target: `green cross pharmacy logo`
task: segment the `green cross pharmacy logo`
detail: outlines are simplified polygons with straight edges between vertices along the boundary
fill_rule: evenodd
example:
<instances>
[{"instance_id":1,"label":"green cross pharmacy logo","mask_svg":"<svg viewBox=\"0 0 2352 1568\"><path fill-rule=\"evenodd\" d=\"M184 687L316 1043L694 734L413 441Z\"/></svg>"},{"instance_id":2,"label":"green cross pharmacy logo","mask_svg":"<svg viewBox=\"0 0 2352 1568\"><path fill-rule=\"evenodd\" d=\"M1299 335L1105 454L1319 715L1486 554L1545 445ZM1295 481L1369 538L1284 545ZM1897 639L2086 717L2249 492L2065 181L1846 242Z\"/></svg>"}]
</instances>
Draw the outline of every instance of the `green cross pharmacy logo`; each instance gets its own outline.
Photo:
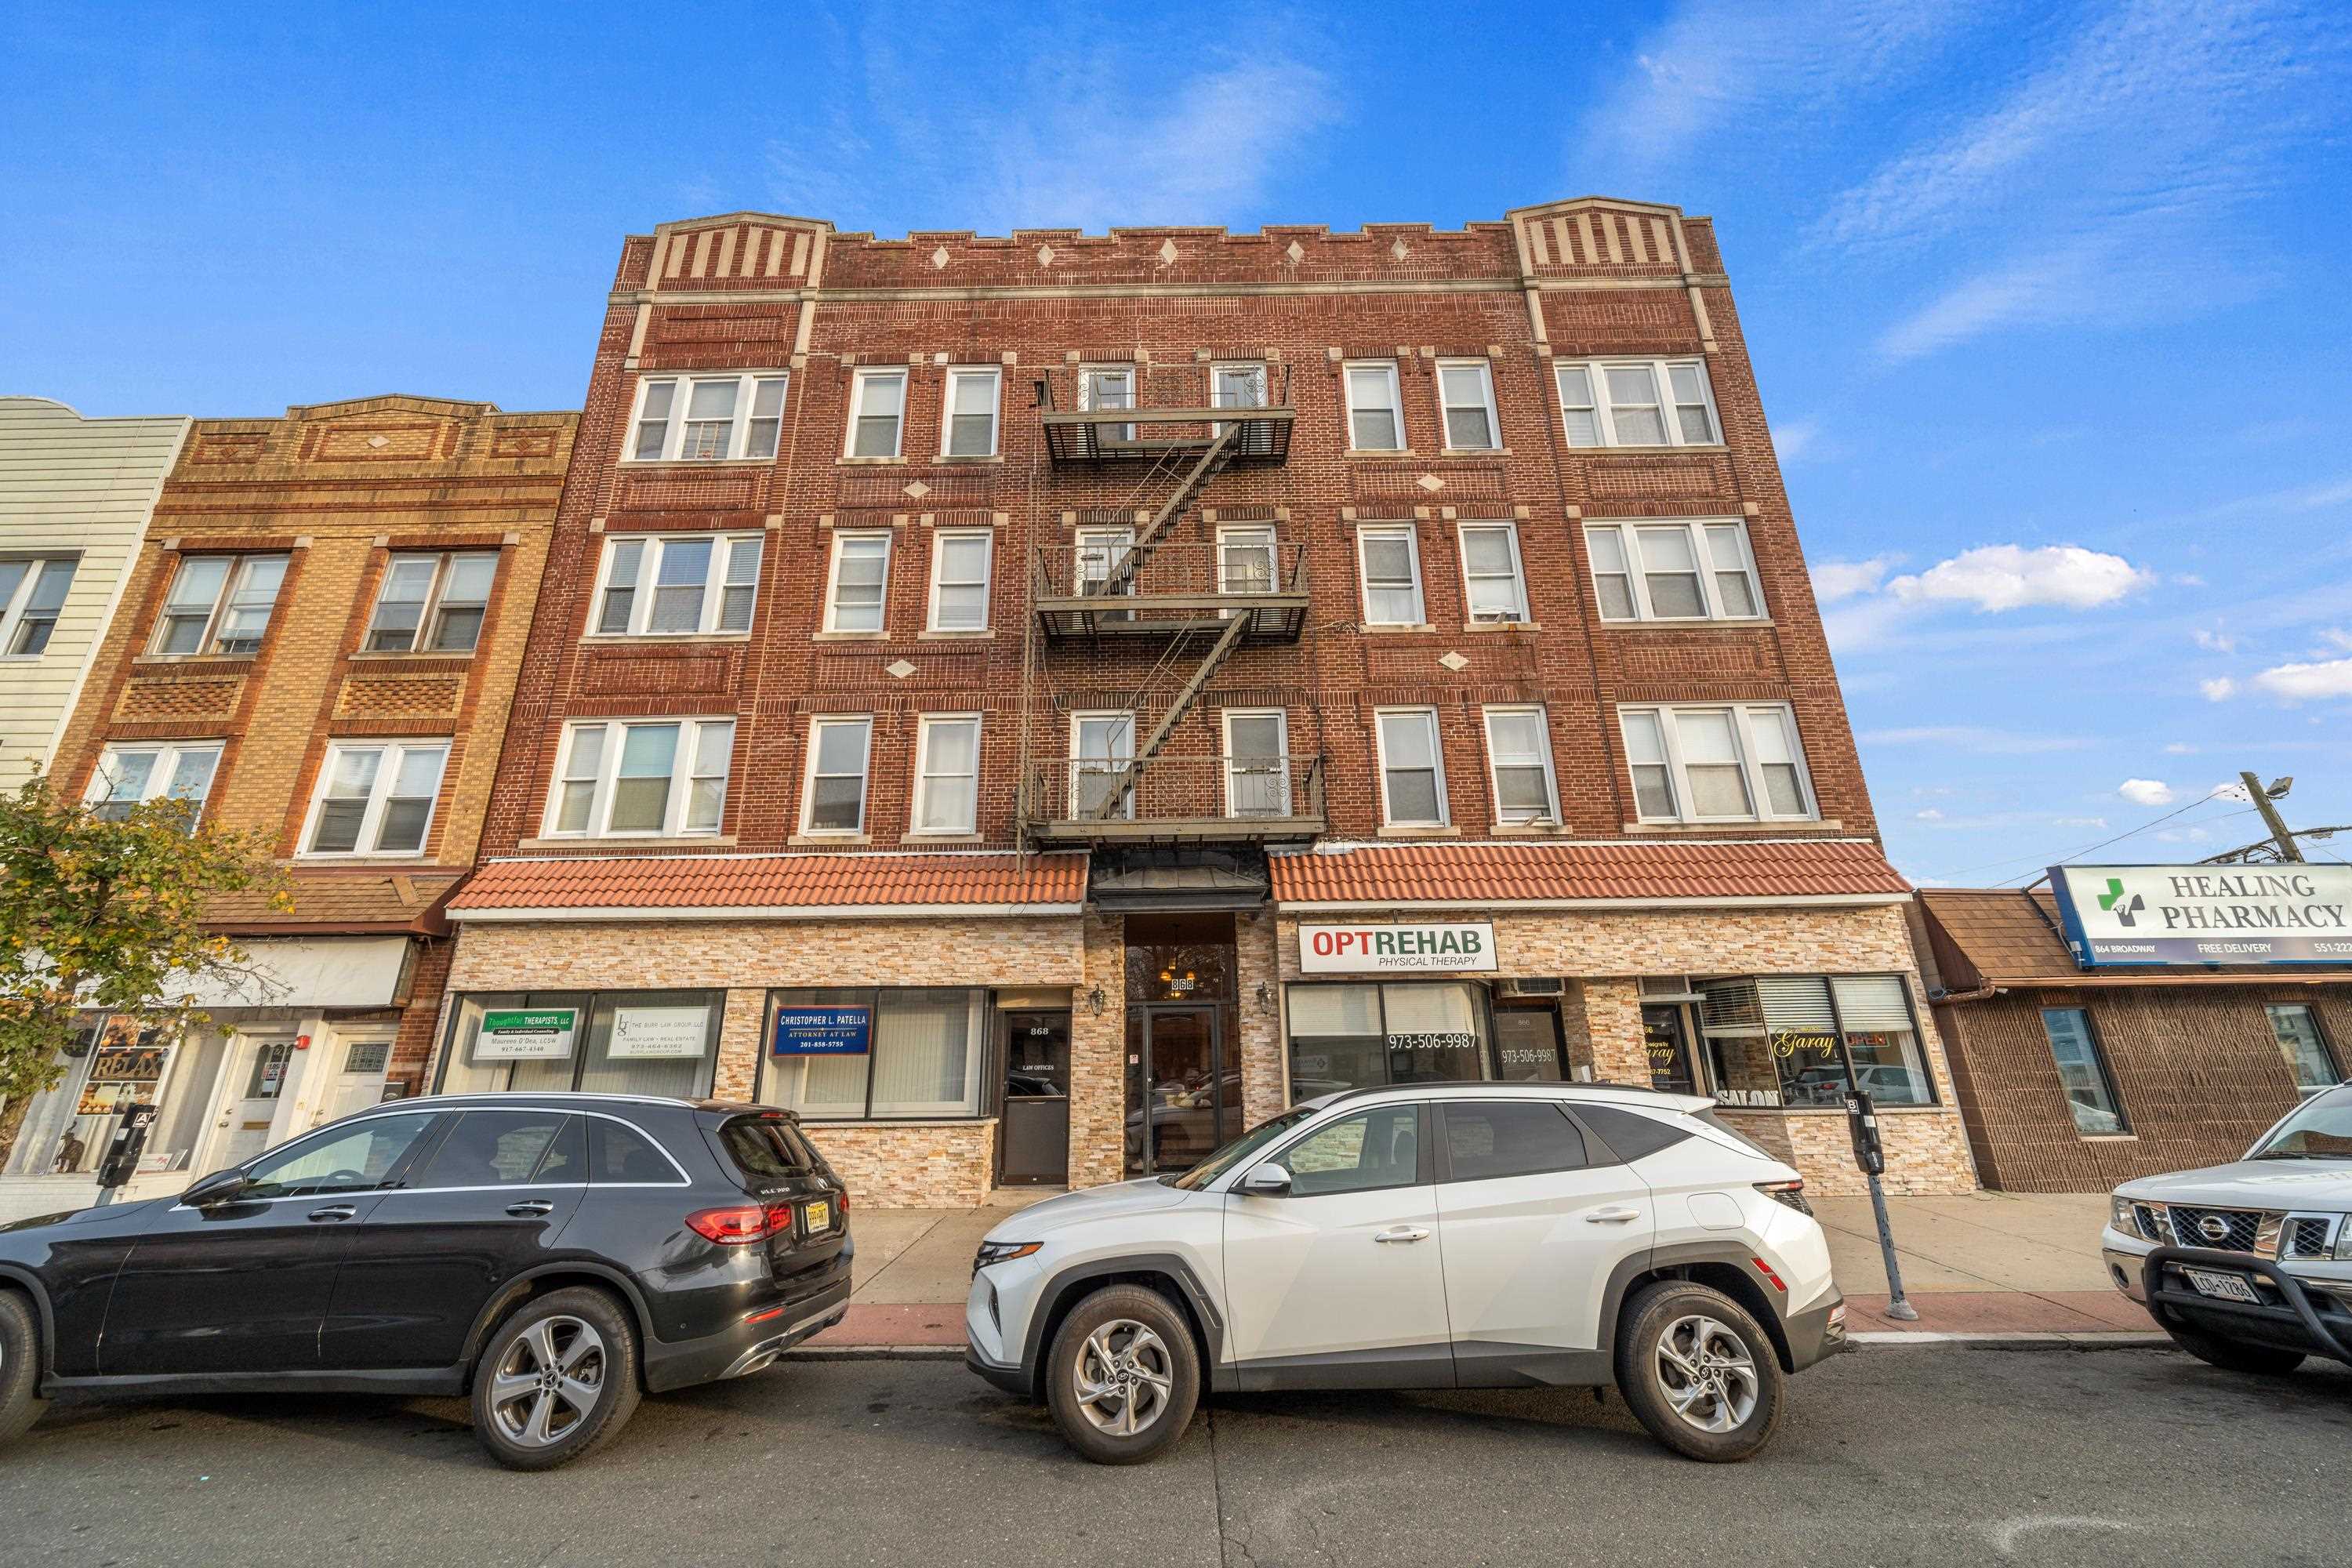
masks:
<instances>
[{"instance_id":1,"label":"green cross pharmacy logo","mask_svg":"<svg viewBox=\"0 0 2352 1568\"><path fill-rule=\"evenodd\" d=\"M2131 895L2128 903L2124 903L2125 889L2120 879L2110 877L2106 881L2106 890L2096 896L2101 910L2114 913L2121 925L2129 928L2135 926L2137 913L2145 908L2145 898L2137 894Z\"/></svg>"}]
</instances>

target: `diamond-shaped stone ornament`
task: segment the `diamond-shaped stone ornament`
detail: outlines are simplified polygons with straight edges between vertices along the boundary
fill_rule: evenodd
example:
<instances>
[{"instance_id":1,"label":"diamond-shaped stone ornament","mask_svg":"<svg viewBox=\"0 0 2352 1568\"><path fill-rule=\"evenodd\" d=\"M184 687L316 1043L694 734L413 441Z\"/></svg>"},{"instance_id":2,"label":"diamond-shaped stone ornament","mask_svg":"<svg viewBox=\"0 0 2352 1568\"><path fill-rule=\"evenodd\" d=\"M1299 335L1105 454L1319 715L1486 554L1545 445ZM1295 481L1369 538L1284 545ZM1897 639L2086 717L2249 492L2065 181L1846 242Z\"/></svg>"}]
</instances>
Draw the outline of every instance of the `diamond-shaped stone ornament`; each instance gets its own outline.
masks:
<instances>
[{"instance_id":1,"label":"diamond-shaped stone ornament","mask_svg":"<svg viewBox=\"0 0 2352 1568\"><path fill-rule=\"evenodd\" d=\"M950 256L944 247L936 247L929 258L935 268L943 269L948 264Z\"/></svg>"},{"instance_id":2,"label":"diamond-shaped stone ornament","mask_svg":"<svg viewBox=\"0 0 2352 1568\"><path fill-rule=\"evenodd\" d=\"M381 449L390 444L388 437L379 435L369 437L366 444L373 448Z\"/></svg>"},{"instance_id":3,"label":"diamond-shaped stone ornament","mask_svg":"<svg viewBox=\"0 0 2352 1568\"><path fill-rule=\"evenodd\" d=\"M1040 245L1035 254L1037 263L1042 267L1051 267L1055 253L1050 245Z\"/></svg>"},{"instance_id":4,"label":"diamond-shaped stone ornament","mask_svg":"<svg viewBox=\"0 0 2352 1568\"><path fill-rule=\"evenodd\" d=\"M1172 239L1164 240L1158 253L1164 264L1171 265L1177 260L1179 253Z\"/></svg>"},{"instance_id":5,"label":"diamond-shaped stone ornament","mask_svg":"<svg viewBox=\"0 0 2352 1568\"><path fill-rule=\"evenodd\" d=\"M917 667L906 659L901 658L886 666L884 671L897 679L903 680L915 672Z\"/></svg>"},{"instance_id":6,"label":"diamond-shaped stone ornament","mask_svg":"<svg viewBox=\"0 0 2352 1568\"><path fill-rule=\"evenodd\" d=\"M930 488L920 479L909 481L903 489L902 493L912 499L919 500L930 493Z\"/></svg>"},{"instance_id":7,"label":"diamond-shaped stone ornament","mask_svg":"<svg viewBox=\"0 0 2352 1568\"><path fill-rule=\"evenodd\" d=\"M1470 662L1468 658L1457 651L1449 651L1439 658L1438 662L1451 671L1457 673L1467 668Z\"/></svg>"},{"instance_id":8,"label":"diamond-shaped stone ornament","mask_svg":"<svg viewBox=\"0 0 2352 1568\"><path fill-rule=\"evenodd\" d=\"M1301 261L1306 254L1301 244L1295 239L1288 246L1286 253L1292 263L1296 264Z\"/></svg>"},{"instance_id":9,"label":"diamond-shaped stone ornament","mask_svg":"<svg viewBox=\"0 0 2352 1568\"><path fill-rule=\"evenodd\" d=\"M1400 237L1391 243L1391 251L1395 259L1402 261L1409 255L1409 247Z\"/></svg>"},{"instance_id":10,"label":"diamond-shaped stone ornament","mask_svg":"<svg viewBox=\"0 0 2352 1568\"><path fill-rule=\"evenodd\" d=\"M1415 483L1426 491L1433 494L1444 488L1445 480L1432 473L1424 473L1416 479Z\"/></svg>"}]
</instances>

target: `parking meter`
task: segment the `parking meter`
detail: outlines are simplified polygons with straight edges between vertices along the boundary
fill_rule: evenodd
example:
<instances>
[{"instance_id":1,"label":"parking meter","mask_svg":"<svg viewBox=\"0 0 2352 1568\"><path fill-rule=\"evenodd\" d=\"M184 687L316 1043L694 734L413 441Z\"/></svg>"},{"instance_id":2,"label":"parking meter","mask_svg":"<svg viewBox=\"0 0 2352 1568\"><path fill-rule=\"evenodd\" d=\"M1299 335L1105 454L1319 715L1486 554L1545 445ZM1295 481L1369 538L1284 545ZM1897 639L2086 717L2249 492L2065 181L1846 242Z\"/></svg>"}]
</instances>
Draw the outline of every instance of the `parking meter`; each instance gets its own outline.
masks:
<instances>
[{"instance_id":1,"label":"parking meter","mask_svg":"<svg viewBox=\"0 0 2352 1568\"><path fill-rule=\"evenodd\" d=\"M150 1129L157 1117L157 1108L151 1104L138 1103L128 1106L98 1169L97 1181L100 1188L110 1192L127 1184L137 1171Z\"/></svg>"},{"instance_id":2,"label":"parking meter","mask_svg":"<svg viewBox=\"0 0 2352 1568\"><path fill-rule=\"evenodd\" d=\"M1864 1091L1855 1090L1845 1095L1844 1103L1856 1165L1866 1174L1874 1177L1885 1173L1885 1157L1877 1121L1870 1096Z\"/></svg>"}]
</instances>

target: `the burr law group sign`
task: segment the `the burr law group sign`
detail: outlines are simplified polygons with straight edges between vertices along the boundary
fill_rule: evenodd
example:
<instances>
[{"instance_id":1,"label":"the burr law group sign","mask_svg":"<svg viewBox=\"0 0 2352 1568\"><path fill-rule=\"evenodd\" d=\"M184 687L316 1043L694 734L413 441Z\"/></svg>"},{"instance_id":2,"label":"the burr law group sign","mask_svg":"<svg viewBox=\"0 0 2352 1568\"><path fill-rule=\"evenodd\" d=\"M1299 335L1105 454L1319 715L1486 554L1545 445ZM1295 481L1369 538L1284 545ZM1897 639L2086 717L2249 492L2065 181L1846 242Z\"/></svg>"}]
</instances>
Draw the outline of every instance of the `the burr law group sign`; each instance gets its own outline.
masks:
<instances>
[{"instance_id":1,"label":"the burr law group sign","mask_svg":"<svg viewBox=\"0 0 2352 1568\"><path fill-rule=\"evenodd\" d=\"M2126 866L2052 868L2051 878L2065 938L2084 968L2122 965L2231 965L2352 963L2352 866L2294 865L2265 866Z\"/></svg>"}]
</instances>

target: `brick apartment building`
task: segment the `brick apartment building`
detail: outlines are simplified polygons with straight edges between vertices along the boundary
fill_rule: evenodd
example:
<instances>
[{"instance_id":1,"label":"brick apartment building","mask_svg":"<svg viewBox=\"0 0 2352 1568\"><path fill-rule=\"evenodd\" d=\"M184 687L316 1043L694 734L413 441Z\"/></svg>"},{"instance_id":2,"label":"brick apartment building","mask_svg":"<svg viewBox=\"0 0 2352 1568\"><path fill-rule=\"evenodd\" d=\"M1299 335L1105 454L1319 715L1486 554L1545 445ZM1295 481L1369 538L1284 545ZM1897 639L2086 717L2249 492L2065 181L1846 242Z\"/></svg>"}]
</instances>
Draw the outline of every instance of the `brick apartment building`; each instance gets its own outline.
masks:
<instances>
[{"instance_id":1,"label":"brick apartment building","mask_svg":"<svg viewBox=\"0 0 2352 1568\"><path fill-rule=\"evenodd\" d=\"M55 777L103 807L170 795L198 801L203 818L274 838L293 886L290 914L256 899L224 900L210 916L251 952L251 975L204 998L214 1025L177 1042L125 1038L99 1018L63 1082L32 1101L5 1161L6 1175L87 1181L128 1101L158 1103L142 1184L164 1191L417 1081L452 946L442 906L473 861L578 416L572 413L503 414L489 404L391 395L291 408L283 418L196 421L162 489L90 675L58 752Z\"/></svg>"},{"instance_id":2,"label":"brick apartment building","mask_svg":"<svg viewBox=\"0 0 2352 1568\"><path fill-rule=\"evenodd\" d=\"M1444 232L1423 226L913 235L895 241L758 213L679 221L624 241L477 874L448 907L460 933L432 1086L715 1091L795 1107L866 1202L970 1202L1000 1182L1097 1183L1184 1164L1288 1101L1350 1084L1431 1078L1597 1078L1702 1089L1832 1191L1853 1182L1837 1097L1857 1077L1879 1098L1897 1190L1964 1191L1974 1176L1904 920L1905 885L1885 861L1711 225L1666 206L1585 198Z\"/></svg>"}]
</instances>

